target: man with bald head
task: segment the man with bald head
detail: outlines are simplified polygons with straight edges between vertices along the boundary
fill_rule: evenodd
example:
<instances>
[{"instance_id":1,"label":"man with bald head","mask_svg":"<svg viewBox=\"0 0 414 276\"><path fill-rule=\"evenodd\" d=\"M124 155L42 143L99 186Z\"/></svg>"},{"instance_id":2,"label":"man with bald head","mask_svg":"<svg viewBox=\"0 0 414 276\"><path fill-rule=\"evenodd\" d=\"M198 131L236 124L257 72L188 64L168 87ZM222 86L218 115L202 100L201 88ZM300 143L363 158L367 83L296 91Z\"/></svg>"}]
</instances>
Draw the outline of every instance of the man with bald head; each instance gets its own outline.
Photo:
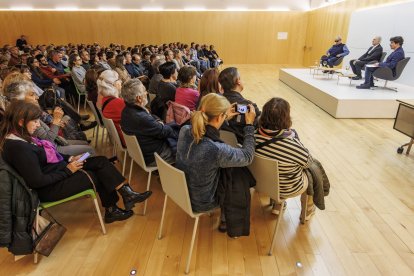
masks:
<instances>
[{"instance_id":1,"label":"man with bald head","mask_svg":"<svg viewBox=\"0 0 414 276\"><path fill-rule=\"evenodd\" d=\"M342 38L339 36L334 39L335 44L327 51L326 55L322 56L321 59L321 64L325 66L328 66L332 68L334 64L338 59L347 55L350 53L348 48L347 48L346 44L342 43Z\"/></svg>"},{"instance_id":2,"label":"man with bald head","mask_svg":"<svg viewBox=\"0 0 414 276\"><path fill-rule=\"evenodd\" d=\"M381 41L381 37L379 36L375 36L372 40L372 45L362 56L355 60L355 59L350 61L350 65L352 69L353 72L356 76L351 79L358 80L362 79L361 74L361 70L366 64L371 63L379 62L381 58L383 51L383 49L381 45L380 46Z\"/></svg>"}]
</instances>

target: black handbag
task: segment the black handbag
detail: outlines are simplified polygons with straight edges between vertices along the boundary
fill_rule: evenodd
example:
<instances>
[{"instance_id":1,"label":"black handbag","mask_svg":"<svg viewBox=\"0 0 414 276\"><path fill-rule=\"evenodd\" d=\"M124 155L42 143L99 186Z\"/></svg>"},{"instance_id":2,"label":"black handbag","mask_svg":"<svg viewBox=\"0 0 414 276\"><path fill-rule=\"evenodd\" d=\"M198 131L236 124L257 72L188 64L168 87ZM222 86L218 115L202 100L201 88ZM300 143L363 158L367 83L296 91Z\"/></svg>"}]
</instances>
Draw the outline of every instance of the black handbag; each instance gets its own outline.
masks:
<instances>
[{"instance_id":1,"label":"black handbag","mask_svg":"<svg viewBox=\"0 0 414 276\"><path fill-rule=\"evenodd\" d=\"M50 220L46 227L43 228L39 235L36 231L34 228L35 237L34 246L34 251L44 256L48 257L66 232L66 228L53 218L54 217L43 208L43 212L47 214ZM42 216L38 215L42 218L35 218L38 219L42 219L44 223L47 219Z\"/></svg>"}]
</instances>

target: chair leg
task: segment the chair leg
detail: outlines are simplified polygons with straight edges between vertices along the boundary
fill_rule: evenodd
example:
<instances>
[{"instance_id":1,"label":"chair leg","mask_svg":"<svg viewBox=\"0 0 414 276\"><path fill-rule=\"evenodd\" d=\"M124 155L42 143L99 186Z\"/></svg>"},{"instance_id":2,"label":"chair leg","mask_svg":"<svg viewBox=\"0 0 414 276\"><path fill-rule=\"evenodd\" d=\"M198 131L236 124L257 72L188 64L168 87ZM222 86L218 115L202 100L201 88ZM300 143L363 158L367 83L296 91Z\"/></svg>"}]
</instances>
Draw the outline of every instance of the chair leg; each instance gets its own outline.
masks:
<instances>
[{"instance_id":1,"label":"chair leg","mask_svg":"<svg viewBox=\"0 0 414 276\"><path fill-rule=\"evenodd\" d=\"M80 111L80 98L81 98L79 94L78 95L78 109L77 110L79 114Z\"/></svg>"},{"instance_id":2,"label":"chair leg","mask_svg":"<svg viewBox=\"0 0 414 276\"><path fill-rule=\"evenodd\" d=\"M308 196L305 191L301 196L301 207L300 222L301 224L305 224L305 222L308 206Z\"/></svg>"},{"instance_id":3,"label":"chair leg","mask_svg":"<svg viewBox=\"0 0 414 276\"><path fill-rule=\"evenodd\" d=\"M37 208L35 222L35 229L36 233L39 233L39 221L38 216L40 215L39 210L39 208ZM38 254L36 251L34 254L34 263L37 264L38 262Z\"/></svg>"},{"instance_id":4,"label":"chair leg","mask_svg":"<svg viewBox=\"0 0 414 276\"><path fill-rule=\"evenodd\" d=\"M131 183L132 173L134 160L131 158L131 161L129 175L129 183Z\"/></svg>"},{"instance_id":5,"label":"chair leg","mask_svg":"<svg viewBox=\"0 0 414 276\"><path fill-rule=\"evenodd\" d=\"M151 180L152 172L151 170L149 173L149 174L147 182L147 192L149 189ZM144 204L143 215L147 214L146 213L146 211L148 199L146 200L145 200Z\"/></svg>"},{"instance_id":6,"label":"chair leg","mask_svg":"<svg viewBox=\"0 0 414 276\"><path fill-rule=\"evenodd\" d=\"M193 230L191 243L190 245L190 249L188 254L186 267L185 274L188 274L189 272L190 265L191 261L192 253L194 245L194 243L197 231L198 223L199 221L199 217L196 217Z\"/></svg>"},{"instance_id":7,"label":"chair leg","mask_svg":"<svg viewBox=\"0 0 414 276\"><path fill-rule=\"evenodd\" d=\"M84 100L84 112L86 112L86 95L84 95L85 99Z\"/></svg>"},{"instance_id":8,"label":"chair leg","mask_svg":"<svg viewBox=\"0 0 414 276\"><path fill-rule=\"evenodd\" d=\"M279 226L283 216L284 210L283 211L284 201L285 203L284 199L281 203L278 217L276 223L274 231L270 248L268 254L270 256L272 255L273 249L275 245L276 241L276 237Z\"/></svg>"},{"instance_id":9,"label":"chair leg","mask_svg":"<svg viewBox=\"0 0 414 276\"><path fill-rule=\"evenodd\" d=\"M165 196L163 208L161 220L160 227L158 235L158 236L159 241L162 237L163 224L165 215L165 213L167 202L168 197L166 193Z\"/></svg>"},{"instance_id":10,"label":"chair leg","mask_svg":"<svg viewBox=\"0 0 414 276\"><path fill-rule=\"evenodd\" d=\"M95 146L96 148L98 144L99 130L100 126L99 128L99 123L96 127L96 133L95 142Z\"/></svg>"},{"instance_id":11,"label":"chair leg","mask_svg":"<svg viewBox=\"0 0 414 276\"><path fill-rule=\"evenodd\" d=\"M125 151L124 154L123 164L122 167L122 175L125 175L126 159L127 155L127 151Z\"/></svg>"},{"instance_id":12,"label":"chair leg","mask_svg":"<svg viewBox=\"0 0 414 276\"><path fill-rule=\"evenodd\" d=\"M98 200L95 198L93 198L93 200L95 207L98 217L99 221L101 225L103 235L107 234L106 233L106 229L103 221L101 212L99 207Z\"/></svg>"}]
</instances>

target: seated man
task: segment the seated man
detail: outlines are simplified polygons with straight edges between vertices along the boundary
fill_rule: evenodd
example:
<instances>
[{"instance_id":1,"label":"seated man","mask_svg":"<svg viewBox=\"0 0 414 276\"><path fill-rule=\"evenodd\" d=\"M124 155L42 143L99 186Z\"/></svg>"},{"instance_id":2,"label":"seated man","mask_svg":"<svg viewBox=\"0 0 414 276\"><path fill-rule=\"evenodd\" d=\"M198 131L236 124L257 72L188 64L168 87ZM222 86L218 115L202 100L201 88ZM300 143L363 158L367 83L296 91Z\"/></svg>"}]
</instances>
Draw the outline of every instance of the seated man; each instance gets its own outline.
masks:
<instances>
[{"instance_id":1,"label":"seated man","mask_svg":"<svg viewBox=\"0 0 414 276\"><path fill-rule=\"evenodd\" d=\"M351 79L356 80L362 79L361 74L361 70L366 64L374 62L379 62L381 58L383 51L383 49L381 45L380 46L381 41L381 37L379 36L375 36L372 41L372 45L362 56L355 60L355 59L350 61L350 65L354 74L356 74L357 75Z\"/></svg>"},{"instance_id":2,"label":"seated man","mask_svg":"<svg viewBox=\"0 0 414 276\"><path fill-rule=\"evenodd\" d=\"M401 36L397 36L390 38L390 47L393 51L387 58L385 62L383 62L372 64L373 67L366 67L365 72L365 82L355 88L360 89L369 89L374 86L373 79L373 73L380 67L389 67L393 72L394 77L396 73L395 70L398 62L405 58L404 51L402 47L404 40Z\"/></svg>"},{"instance_id":3,"label":"seated man","mask_svg":"<svg viewBox=\"0 0 414 276\"><path fill-rule=\"evenodd\" d=\"M65 74L65 68L61 62L62 58L63 55L59 52L55 50L53 50L50 55L51 57L48 63L52 68L55 68L57 73L61 75Z\"/></svg>"},{"instance_id":4,"label":"seated man","mask_svg":"<svg viewBox=\"0 0 414 276\"><path fill-rule=\"evenodd\" d=\"M82 59L76 54L71 54L70 58L69 59L69 66L71 69L71 73L72 79L75 85L81 94L82 93L86 93L85 81L86 71L82 66Z\"/></svg>"},{"instance_id":5,"label":"seated man","mask_svg":"<svg viewBox=\"0 0 414 276\"><path fill-rule=\"evenodd\" d=\"M237 68L233 67L230 67L223 70L219 75L218 80L224 91L223 95L231 104L235 103L239 104L246 105L252 104L255 108L256 118L253 125L257 128L257 119L260 116L261 112L256 104L244 98L241 94L244 88L243 84L240 78ZM239 114L228 121L228 124L223 124L221 129L229 131L235 133L239 143L243 143L244 135L244 128L246 124L245 114Z\"/></svg>"},{"instance_id":6,"label":"seated man","mask_svg":"<svg viewBox=\"0 0 414 276\"><path fill-rule=\"evenodd\" d=\"M346 45L342 43L342 38L338 36L335 40L335 44L327 51L326 55L322 56L321 59L321 64L325 66L333 67L335 62L340 58L345 56L349 54L349 50Z\"/></svg>"},{"instance_id":7,"label":"seated man","mask_svg":"<svg viewBox=\"0 0 414 276\"><path fill-rule=\"evenodd\" d=\"M121 127L125 134L131 135L135 135L138 141L144 157L145 163L149 166L156 166L154 154L156 152L165 160L170 163L175 162L175 153L172 149L167 139L171 139L176 142L178 136L178 132L168 125L166 125L158 118L150 113L145 106L148 104L147 92L142 83L137 79L131 79L122 86L121 94L124 100L126 105L121 114Z\"/></svg>"}]
</instances>

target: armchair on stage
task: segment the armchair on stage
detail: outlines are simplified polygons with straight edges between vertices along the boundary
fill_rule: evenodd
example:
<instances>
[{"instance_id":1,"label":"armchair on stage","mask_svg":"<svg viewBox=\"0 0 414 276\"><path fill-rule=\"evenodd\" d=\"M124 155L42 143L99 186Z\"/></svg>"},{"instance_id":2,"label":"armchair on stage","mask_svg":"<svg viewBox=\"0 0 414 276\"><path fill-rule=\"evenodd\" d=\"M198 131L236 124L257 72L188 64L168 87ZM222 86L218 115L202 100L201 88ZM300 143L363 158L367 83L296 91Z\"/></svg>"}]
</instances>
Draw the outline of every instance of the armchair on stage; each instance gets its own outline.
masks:
<instances>
[{"instance_id":1,"label":"armchair on stage","mask_svg":"<svg viewBox=\"0 0 414 276\"><path fill-rule=\"evenodd\" d=\"M373 76L379 79L381 79L385 80L385 83L384 88L387 89L397 92L397 88L387 87L388 80L389 81L393 81L398 79L401 75L405 67L410 59L410 57L407 57L397 63L396 68L396 73L394 77L392 70L390 68L386 67L380 67L376 70L374 71Z\"/></svg>"}]
</instances>

